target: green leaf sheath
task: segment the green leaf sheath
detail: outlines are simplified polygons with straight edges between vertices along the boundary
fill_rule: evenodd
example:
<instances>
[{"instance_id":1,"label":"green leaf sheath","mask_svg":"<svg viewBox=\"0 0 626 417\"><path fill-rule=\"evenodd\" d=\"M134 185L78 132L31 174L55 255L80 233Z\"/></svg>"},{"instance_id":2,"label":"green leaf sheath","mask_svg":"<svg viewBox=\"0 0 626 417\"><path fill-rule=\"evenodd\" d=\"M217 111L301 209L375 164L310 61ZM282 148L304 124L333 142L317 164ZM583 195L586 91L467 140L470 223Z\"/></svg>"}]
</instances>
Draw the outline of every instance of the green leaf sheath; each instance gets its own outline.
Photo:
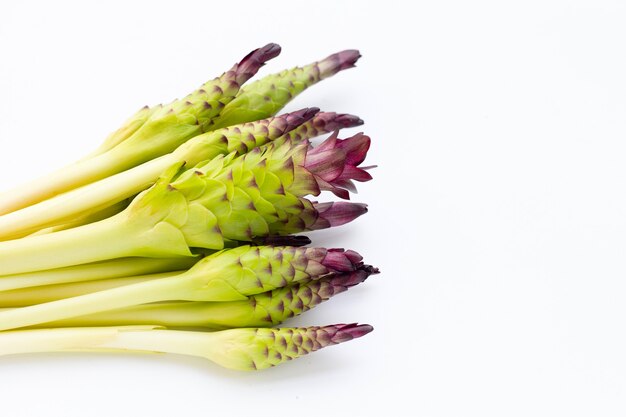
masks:
<instances>
[{"instance_id":1,"label":"green leaf sheath","mask_svg":"<svg viewBox=\"0 0 626 417\"><path fill-rule=\"evenodd\" d=\"M166 257L191 256L191 247L219 250L236 242L253 242L260 238L278 235L286 235L341 225L367 212L365 205L352 203L313 203L303 197L310 194L317 195L322 190L331 190L338 195L354 176L359 180L369 180L369 174L355 166L362 162L369 146L369 139L361 134L343 141L332 136L318 148L311 148L307 142L294 143L289 139L278 140L238 157L234 152L225 157L220 155L208 162L178 174L179 165L171 167L153 187L137 196L125 211L109 219L72 229L0 243L0 274L8 275L62 267L123 257Z\"/></svg>"},{"instance_id":2,"label":"green leaf sheath","mask_svg":"<svg viewBox=\"0 0 626 417\"><path fill-rule=\"evenodd\" d=\"M37 352L90 351L109 351L113 350L137 352L154 352L190 355L206 358L224 367L236 370L258 370L268 368L305 355L323 348L358 338L372 331L373 327L369 325L352 323L300 328L255 328L233 329L211 332L168 330L152 326L69 328L12 331L0 333L0 355L20 354Z\"/></svg>"},{"instance_id":3,"label":"green leaf sheath","mask_svg":"<svg viewBox=\"0 0 626 417\"><path fill-rule=\"evenodd\" d=\"M346 50L332 55L320 61L301 67L297 67L267 76L244 87L233 101L227 105L216 122L215 127L222 127L265 118L274 115L294 98L306 89L320 81L331 76L344 69L353 67L360 56L359 52L355 50Z\"/></svg>"},{"instance_id":4,"label":"green leaf sheath","mask_svg":"<svg viewBox=\"0 0 626 417\"><path fill-rule=\"evenodd\" d=\"M94 152L83 159L88 159L104 153L130 137L140 128L144 125L159 108L159 106L154 107L144 106L126 121L124 123L119 129L109 135L95 152Z\"/></svg>"},{"instance_id":5,"label":"green leaf sheath","mask_svg":"<svg viewBox=\"0 0 626 417\"><path fill-rule=\"evenodd\" d=\"M272 118L221 129L216 131L197 136L181 146L174 152L160 157L123 172L25 208L0 217L0 240L14 239L25 236L40 229L87 217L88 224L92 214L97 216L99 212L144 190L153 184L166 169L177 163L184 163L190 167L203 160L209 160L218 155L233 152L241 154L256 146L267 143L282 136L306 122L319 111L315 108L308 108ZM330 121L330 125L338 125Z\"/></svg>"},{"instance_id":6,"label":"green leaf sheath","mask_svg":"<svg viewBox=\"0 0 626 417\"><path fill-rule=\"evenodd\" d=\"M377 273L377 269L364 265L355 271L341 274L334 274L312 281L305 281L260 294L250 296L247 300L224 302L172 302L142 305L43 324L42 327L76 327L154 324L177 328L190 327L202 327L213 330L240 327L267 327L280 324L287 319L302 314L334 296L366 280L371 273ZM58 285L6 292L0 292L0 307L21 307L78 295L85 292L112 285L126 285L148 279L148 277L135 277L137 278L118 279L72 284Z\"/></svg>"},{"instance_id":7,"label":"green leaf sheath","mask_svg":"<svg viewBox=\"0 0 626 417\"><path fill-rule=\"evenodd\" d=\"M5 214L44 200L53 196L123 171L170 152L187 140L211 128L215 119L227 104L234 99L241 85L255 73L265 61L278 55L280 48L274 44L270 44L253 52L221 76L208 82L182 100L177 100L167 105L150 110L150 116L137 128L126 129L132 134L118 143L105 152L88 159L79 161L55 173L23 185L0 196L0 214Z\"/></svg>"},{"instance_id":8,"label":"green leaf sheath","mask_svg":"<svg viewBox=\"0 0 626 417\"><path fill-rule=\"evenodd\" d=\"M153 302L181 300L194 301L229 301L246 300L248 296L259 294L295 283L321 278L330 274L353 272L362 266L360 255L354 252L334 249L281 247L266 246L258 247L243 246L209 255L183 274L139 283L75 297L8 311L0 312L0 330L22 327Z\"/></svg>"},{"instance_id":9,"label":"green leaf sheath","mask_svg":"<svg viewBox=\"0 0 626 417\"><path fill-rule=\"evenodd\" d=\"M118 202L96 211L89 212L88 210L78 213L74 219L67 222L60 222L39 230L33 233L23 232L23 236L14 236L12 239L27 236L34 236L46 234L69 229L100 221L116 215L126 209L132 200L132 197ZM30 207L33 207L46 204L51 200L60 198L60 196L42 202ZM5 216L10 216L14 213L18 213L21 211L16 211ZM41 219L42 223L45 220Z\"/></svg>"}]
</instances>

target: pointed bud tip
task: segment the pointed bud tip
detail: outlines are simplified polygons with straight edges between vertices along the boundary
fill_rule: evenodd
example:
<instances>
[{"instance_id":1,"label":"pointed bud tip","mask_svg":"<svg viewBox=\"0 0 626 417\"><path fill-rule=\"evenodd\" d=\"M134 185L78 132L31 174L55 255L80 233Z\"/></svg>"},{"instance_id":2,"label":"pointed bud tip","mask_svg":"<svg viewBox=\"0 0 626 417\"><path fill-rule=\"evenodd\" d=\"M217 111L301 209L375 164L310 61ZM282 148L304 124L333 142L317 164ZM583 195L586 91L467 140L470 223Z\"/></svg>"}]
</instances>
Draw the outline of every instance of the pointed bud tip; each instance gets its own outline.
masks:
<instances>
[{"instance_id":1,"label":"pointed bud tip","mask_svg":"<svg viewBox=\"0 0 626 417\"><path fill-rule=\"evenodd\" d=\"M333 328L336 332L334 336L332 337L332 341L336 343L340 343L364 336L374 330L373 326L368 324L364 324L350 323L352 324L342 325L342 324L331 326L327 326Z\"/></svg>"},{"instance_id":2,"label":"pointed bud tip","mask_svg":"<svg viewBox=\"0 0 626 417\"><path fill-rule=\"evenodd\" d=\"M380 273L380 269L371 265L363 265L362 268L362 270L366 272L369 275L375 275Z\"/></svg>"},{"instance_id":3,"label":"pointed bud tip","mask_svg":"<svg viewBox=\"0 0 626 417\"><path fill-rule=\"evenodd\" d=\"M267 61L276 57L280 54L282 49L281 46L275 43L268 43L268 44L260 48L252 53L257 53L260 60Z\"/></svg>"},{"instance_id":4,"label":"pointed bud tip","mask_svg":"<svg viewBox=\"0 0 626 417\"><path fill-rule=\"evenodd\" d=\"M345 251L342 249L329 249L326 254L322 262L323 265L332 270L339 272L348 272L353 271L361 265L362 258L356 251Z\"/></svg>"},{"instance_id":5,"label":"pointed bud tip","mask_svg":"<svg viewBox=\"0 0 626 417\"><path fill-rule=\"evenodd\" d=\"M291 131L306 122L313 118L317 114L319 113L320 109L316 107L309 107L311 108L306 108L280 116L278 117L283 117L287 124L285 128L285 132Z\"/></svg>"},{"instance_id":6,"label":"pointed bud tip","mask_svg":"<svg viewBox=\"0 0 626 417\"><path fill-rule=\"evenodd\" d=\"M348 223L364 214L368 211L367 205L362 203L342 202L334 202L332 203L328 203L316 204L315 206L319 213L319 216L327 221L331 227L339 226Z\"/></svg>"},{"instance_id":7,"label":"pointed bud tip","mask_svg":"<svg viewBox=\"0 0 626 417\"><path fill-rule=\"evenodd\" d=\"M241 84L248 80L250 78L268 61L279 55L281 51L281 47L277 44L273 43L269 43L263 47L253 50L240 61L234 68L238 74L237 78L237 82Z\"/></svg>"},{"instance_id":8,"label":"pointed bud tip","mask_svg":"<svg viewBox=\"0 0 626 417\"><path fill-rule=\"evenodd\" d=\"M356 127L364 124L364 121L355 115L342 113L328 112L320 112L314 117L313 122L316 126L328 132L332 132L344 128Z\"/></svg>"},{"instance_id":9,"label":"pointed bud tip","mask_svg":"<svg viewBox=\"0 0 626 417\"><path fill-rule=\"evenodd\" d=\"M303 108L304 112L302 116L302 117L308 120L312 118L318 113L320 112L320 109L317 107L312 107L304 109Z\"/></svg>"},{"instance_id":10,"label":"pointed bud tip","mask_svg":"<svg viewBox=\"0 0 626 417\"><path fill-rule=\"evenodd\" d=\"M356 63L361 57L359 50L353 49L349 50L345 50L334 54L337 60L337 64L339 67L338 71L345 69L354 67Z\"/></svg>"},{"instance_id":11,"label":"pointed bud tip","mask_svg":"<svg viewBox=\"0 0 626 417\"><path fill-rule=\"evenodd\" d=\"M345 273L337 274L331 277L329 282L334 286L346 289L357 285L364 282L372 275L378 273L378 269L373 267L370 265L360 265L356 270L351 272Z\"/></svg>"},{"instance_id":12,"label":"pointed bud tip","mask_svg":"<svg viewBox=\"0 0 626 417\"><path fill-rule=\"evenodd\" d=\"M331 76L342 70L354 67L356 63L361 56L360 52L357 50L345 50L331 55L319 62L320 75L323 78Z\"/></svg>"},{"instance_id":13,"label":"pointed bud tip","mask_svg":"<svg viewBox=\"0 0 626 417\"><path fill-rule=\"evenodd\" d=\"M339 125L343 128L346 128L359 126L364 124L364 121L357 116L349 114L341 114L337 116L336 120Z\"/></svg>"}]
</instances>

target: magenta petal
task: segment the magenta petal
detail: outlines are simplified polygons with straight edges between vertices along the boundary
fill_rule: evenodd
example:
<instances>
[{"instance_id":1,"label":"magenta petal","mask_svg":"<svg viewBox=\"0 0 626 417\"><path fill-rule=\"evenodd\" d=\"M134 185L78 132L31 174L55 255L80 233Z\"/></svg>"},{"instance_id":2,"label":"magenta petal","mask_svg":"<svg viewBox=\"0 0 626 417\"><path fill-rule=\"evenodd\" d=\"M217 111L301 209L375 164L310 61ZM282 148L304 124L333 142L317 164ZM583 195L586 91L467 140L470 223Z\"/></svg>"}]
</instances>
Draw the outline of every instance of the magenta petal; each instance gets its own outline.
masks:
<instances>
[{"instance_id":1,"label":"magenta petal","mask_svg":"<svg viewBox=\"0 0 626 417\"><path fill-rule=\"evenodd\" d=\"M333 184L337 187L341 188L353 193L357 193L357 189L354 183L350 180L336 179L338 180L333 181Z\"/></svg>"},{"instance_id":2,"label":"magenta petal","mask_svg":"<svg viewBox=\"0 0 626 417\"><path fill-rule=\"evenodd\" d=\"M314 149L318 152L335 149L336 147L338 135L338 130L335 130L331 135Z\"/></svg>"},{"instance_id":3,"label":"magenta petal","mask_svg":"<svg viewBox=\"0 0 626 417\"><path fill-rule=\"evenodd\" d=\"M334 181L332 184L318 178L317 182L320 190L330 191L338 197L346 200L350 200L350 194L348 190L341 187L342 186Z\"/></svg>"},{"instance_id":4,"label":"magenta petal","mask_svg":"<svg viewBox=\"0 0 626 417\"><path fill-rule=\"evenodd\" d=\"M348 180L352 179L360 182L364 182L372 180L372 176L368 172L363 169L350 165L346 165L343 171L339 177L334 181L344 180Z\"/></svg>"},{"instance_id":5,"label":"magenta petal","mask_svg":"<svg viewBox=\"0 0 626 417\"><path fill-rule=\"evenodd\" d=\"M347 139L338 141L337 147L344 150L346 153L346 164L357 166L363 162L370 147L371 141L370 137L360 133Z\"/></svg>"},{"instance_id":6,"label":"magenta petal","mask_svg":"<svg viewBox=\"0 0 626 417\"><path fill-rule=\"evenodd\" d=\"M305 164L305 167L308 171L324 180L329 182L340 176L344 169L345 153L339 150L334 149L318 152L314 150L307 153Z\"/></svg>"},{"instance_id":7,"label":"magenta petal","mask_svg":"<svg viewBox=\"0 0 626 417\"><path fill-rule=\"evenodd\" d=\"M349 191L342 188L337 187L333 187L330 191L336 196L342 199L346 200L350 200L350 195Z\"/></svg>"}]
</instances>

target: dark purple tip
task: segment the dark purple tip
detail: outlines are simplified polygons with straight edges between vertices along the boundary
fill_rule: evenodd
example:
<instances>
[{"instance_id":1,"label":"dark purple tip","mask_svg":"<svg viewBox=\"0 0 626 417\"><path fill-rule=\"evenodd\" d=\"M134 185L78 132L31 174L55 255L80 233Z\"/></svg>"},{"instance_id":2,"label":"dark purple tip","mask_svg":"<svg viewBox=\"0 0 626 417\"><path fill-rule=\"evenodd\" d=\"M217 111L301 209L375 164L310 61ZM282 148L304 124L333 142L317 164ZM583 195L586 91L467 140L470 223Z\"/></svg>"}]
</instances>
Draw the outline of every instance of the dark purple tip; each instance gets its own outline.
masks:
<instances>
[{"instance_id":1,"label":"dark purple tip","mask_svg":"<svg viewBox=\"0 0 626 417\"><path fill-rule=\"evenodd\" d=\"M367 205L362 203L342 202L332 202L330 203L314 203L314 207L318 212L319 218L311 227L312 230L323 228L339 226L347 223L368 212Z\"/></svg>"},{"instance_id":2,"label":"dark purple tip","mask_svg":"<svg viewBox=\"0 0 626 417\"><path fill-rule=\"evenodd\" d=\"M373 331L373 326L367 324L363 324L351 323L352 324L343 325L325 326L325 329L332 327L335 333L331 338L332 342L336 343L340 343L361 337Z\"/></svg>"},{"instance_id":3,"label":"dark purple tip","mask_svg":"<svg viewBox=\"0 0 626 417\"><path fill-rule=\"evenodd\" d=\"M329 269L339 272L347 272L354 271L357 267L361 265L362 257L357 253L353 251L349 251L347 252L342 249L329 249L326 254L326 255L321 263Z\"/></svg>"},{"instance_id":4,"label":"dark purple tip","mask_svg":"<svg viewBox=\"0 0 626 417\"><path fill-rule=\"evenodd\" d=\"M347 250L345 253L346 257L352 262L356 264L356 263L360 263L362 260L363 259L361 255L355 251L351 250Z\"/></svg>"},{"instance_id":5,"label":"dark purple tip","mask_svg":"<svg viewBox=\"0 0 626 417\"><path fill-rule=\"evenodd\" d=\"M345 291L348 288L359 284L365 281L369 276L374 275L379 273L378 269L370 265L361 265L354 271L341 274L337 274L331 277L328 281L335 287L343 287Z\"/></svg>"},{"instance_id":6,"label":"dark purple tip","mask_svg":"<svg viewBox=\"0 0 626 417\"><path fill-rule=\"evenodd\" d=\"M285 133L290 131L298 127L304 123L312 119L315 115L319 113L320 109L316 107L309 108L305 108L294 112L279 116L279 117L283 117L287 124L287 125L284 131Z\"/></svg>"},{"instance_id":7,"label":"dark purple tip","mask_svg":"<svg viewBox=\"0 0 626 417\"><path fill-rule=\"evenodd\" d=\"M342 70L354 67L356 63L361 56L359 50L345 50L331 55L318 63L318 67L320 71L320 78L325 78L333 75Z\"/></svg>"},{"instance_id":8,"label":"dark purple tip","mask_svg":"<svg viewBox=\"0 0 626 417\"><path fill-rule=\"evenodd\" d=\"M357 116L349 114L339 114L335 119L335 123L341 128L346 128L359 126L364 124L364 121ZM336 130L335 128L331 130Z\"/></svg>"},{"instance_id":9,"label":"dark purple tip","mask_svg":"<svg viewBox=\"0 0 626 417\"><path fill-rule=\"evenodd\" d=\"M344 128L348 128L361 125L365 122L357 116L349 114L340 114L332 112L321 112L316 114L312 121L313 126L317 129L329 132L335 131Z\"/></svg>"},{"instance_id":10,"label":"dark purple tip","mask_svg":"<svg viewBox=\"0 0 626 417\"><path fill-rule=\"evenodd\" d=\"M268 61L274 58L280 54L281 48L278 44L270 43L261 48L259 48L251 52L242 59L233 69L237 74L236 81L241 85L257 73L258 70Z\"/></svg>"}]
</instances>

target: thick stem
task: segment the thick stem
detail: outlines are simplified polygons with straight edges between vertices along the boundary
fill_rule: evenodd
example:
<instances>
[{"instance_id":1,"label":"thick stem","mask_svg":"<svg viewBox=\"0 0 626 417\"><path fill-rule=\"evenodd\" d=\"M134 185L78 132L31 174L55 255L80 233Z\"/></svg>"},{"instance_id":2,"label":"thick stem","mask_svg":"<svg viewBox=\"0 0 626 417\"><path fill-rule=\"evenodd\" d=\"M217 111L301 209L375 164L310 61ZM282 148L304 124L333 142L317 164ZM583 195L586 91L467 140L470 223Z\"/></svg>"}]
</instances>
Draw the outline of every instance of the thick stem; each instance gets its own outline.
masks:
<instances>
[{"instance_id":1,"label":"thick stem","mask_svg":"<svg viewBox=\"0 0 626 417\"><path fill-rule=\"evenodd\" d=\"M101 279L93 281L88 281L54 285L46 285L28 288L24 288L7 291L0 291L0 307L23 307L50 302L106 290L156 279L168 277L175 275L182 274L184 270L174 271L151 274L108 279Z\"/></svg>"},{"instance_id":2,"label":"thick stem","mask_svg":"<svg viewBox=\"0 0 626 417\"><path fill-rule=\"evenodd\" d=\"M102 326L117 326L151 324L175 328L205 328L214 330L238 327L268 327L275 323L269 322L250 313L249 301L216 302L173 302L141 305L89 315L71 318L38 325L32 327L79 327Z\"/></svg>"},{"instance_id":3,"label":"thick stem","mask_svg":"<svg viewBox=\"0 0 626 417\"><path fill-rule=\"evenodd\" d=\"M176 162L173 154L168 154L126 171L44 201L11 213L0 216L0 239L5 240L21 237L49 226L57 225L100 210L125 199L144 190L154 183L161 173ZM0 210L2 210L2 203L0 203Z\"/></svg>"},{"instance_id":4,"label":"thick stem","mask_svg":"<svg viewBox=\"0 0 626 417\"><path fill-rule=\"evenodd\" d=\"M80 227L49 234L8 241L0 242L0 274L7 275L46 270L119 258L138 256L163 256L176 257L178 253L168 253L166 247L159 253L159 248L155 246L151 251L147 249L151 240L156 242L158 235L150 239L150 230L142 230L145 226L126 221L126 217L122 213L109 219Z\"/></svg>"},{"instance_id":5,"label":"thick stem","mask_svg":"<svg viewBox=\"0 0 626 417\"><path fill-rule=\"evenodd\" d=\"M188 355L202 357L211 360L213 355L213 348L219 350L218 346L214 346L215 343L219 343L219 339L214 337L213 333L191 331L171 330L162 330L156 329L148 331L125 331L118 333L117 337L109 339L103 342L98 348L111 349L117 349L133 351L144 351Z\"/></svg>"},{"instance_id":6,"label":"thick stem","mask_svg":"<svg viewBox=\"0 0 626 417\"><path fill-rule=\"evenodd\" d=\"M206 357L210 352L210 346L213 342L213 338L210 333L166 330L160 330L155 326L130 326L128 327L106 327L63 329L24 330L0 333L0 355L20 354L42 352L87 351L115 350L172 353L191 355Z\"/></svg>"},{"instance_id":7,"label":"thick stem","mask_svg":"<svg viewBox=\"0 0 626 417\"><path fill-rule=\"evenodd\" d=\"M30 326L85 315L147 303L179 299L185 295L186 291L184 279L177 276L173 276L149 282L144 282L99 292L43 304L0 312L0 330L5 330Z\"/></svg>"},{"instance_id":8,"label":"thick stem","mask_svg":"<svg viewBox=\"0 0 626 417\"><path fill-rule=\"evenodd\" d=\"M34 236L46 234L69 229L100 221L113 216L119 213L128 207L129 204L132 200L132 196L98 211L75 218L73 220L53 226L47 227L38 231L28 235L29 236Z\"/></svg>"},{"instance_id":9,"label":"thick stem","mask_svg":"<svg viewBox=\"0 0 626 417\"><path fill-rule=\"evenodd\" d=\"M65 284L100 280L119 279L123 277L134 277L134 276L176 271L190 268L199 261L200 257L187 257L183 258L125 258L49 270L12 275L0 276L0 299L5 296L4 293L10 291L27 291L31 287L48 287L59 284Z\"/></svg>"},{"instance_id":10,"label":"thick stem","mask_svg":"<svg viewBox=\"0 0 626 417\"><path fill-rule=\"evenodd\" d=\"M119 162L116 160L117 156L108 152L85 161L80 161L61 169L50 175L29 182L9 191L5 192L0 195L0 214L5 214L28 206L62 193L66 191L100 179L118 172Z\"/></svg>"}]
</instances>

